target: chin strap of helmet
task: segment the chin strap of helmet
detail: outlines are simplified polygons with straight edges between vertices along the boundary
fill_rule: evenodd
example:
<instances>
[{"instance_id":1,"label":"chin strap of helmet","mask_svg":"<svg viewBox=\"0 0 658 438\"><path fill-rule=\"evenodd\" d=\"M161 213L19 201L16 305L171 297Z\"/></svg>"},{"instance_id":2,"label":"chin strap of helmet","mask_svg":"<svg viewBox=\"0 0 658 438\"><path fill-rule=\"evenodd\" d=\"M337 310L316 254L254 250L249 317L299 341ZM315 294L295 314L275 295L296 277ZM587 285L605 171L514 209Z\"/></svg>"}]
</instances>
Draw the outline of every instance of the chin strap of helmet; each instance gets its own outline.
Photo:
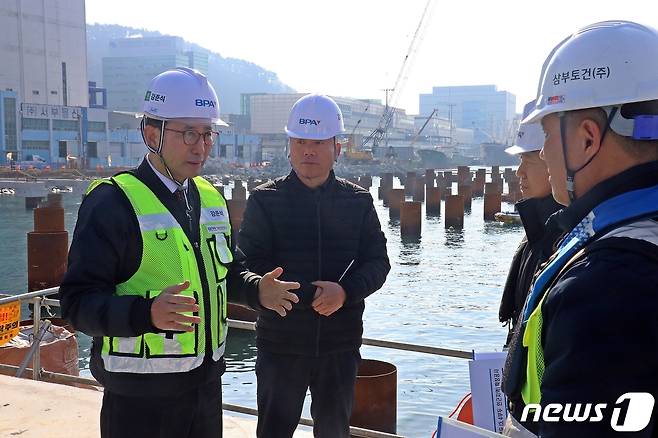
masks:
<instances>
[{"instance_id":1,"label":"chin strap of helmet","mask_svg":"<svg viewBox=\"0 0 658 438\"><path fill-rule=\"evenodd\" d=\"M146 116L141 120L140 129L143 140L150 152L151 152L157 155L164 167L168 178L178 186L178 191L182 191L186 205L186 213L191 221L191 215L192 209L187 196L187 190L184 190L184 185L175 179L166 162L162 152L164 144L164 136L166 120L161 120L160 136L157 149L153 148L146 140L144 133L144 131Z\"/></svg>"},{"instance_id":2,"label":"chin strap of helmet","mask_svg":"<svg viewBox=\"0 0 658 438\"><path fill-rule=\"evenodd\" d=\"M560 132L563 154L563 158L567 177L566 186L570 202L571 203L576 200L575 187L575 182L574 182L576 174L590 164L600 150L600 149L593 155L580 167L574 170L571 169L567 161L567 150L566 133L567 123L566 118L567 112L561 112L558 114L560 121ZM602 132L600 143L601 147L602 147L606 134L608 131L612 120L620 107L615 106L611 108L610 113L607 118L606 123Z\"/></svg>"}]
</instances>

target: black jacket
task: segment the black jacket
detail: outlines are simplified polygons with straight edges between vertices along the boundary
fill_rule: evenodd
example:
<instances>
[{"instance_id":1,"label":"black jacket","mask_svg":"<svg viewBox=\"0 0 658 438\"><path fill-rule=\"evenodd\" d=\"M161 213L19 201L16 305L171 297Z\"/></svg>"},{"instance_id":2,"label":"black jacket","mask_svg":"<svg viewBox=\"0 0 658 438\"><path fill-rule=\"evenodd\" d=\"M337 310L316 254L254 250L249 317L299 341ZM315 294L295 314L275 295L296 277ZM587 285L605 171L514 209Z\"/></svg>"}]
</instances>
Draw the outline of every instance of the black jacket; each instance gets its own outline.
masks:
<instances>
[{"instance_id":1,"label":"black jacket","mask_svg":"<svg viewBox=\"0 0 658 438\"><path fill-rule=\"evenodd\" d=\"M261 308L257 302L251 302L252 307L259 309L257 328L257 347L270 352L309 355L318 355L359 348L361 344L364 299L383 285L390 268L385 241L370 193L346 180L335 178L333 171L324 185L314 190L305 186L292 171L289 175L258 187L249 197L238 240L239 247L246 257L246 265L252 271L261 275L279 266L284 269L283 279L297 281L303 286L297 292L301 301L283 318L275 312ZM312 309L311 305L316 288L309 283L318 280L339 282L347 294L345 305L329 317L321 316ZM353 259L353 264L342 280L338 281Z\"/></svg>"},{"instance_id":2,"label":"black jacket","mask_svg":"<svg viewBox=\"0 0 658 438\"><path fill-rule=\"evenodd\" d=\"M548 218L562 207L550 195L546 197L529 199L518 202L516 206L526 233L514 255L504 288L499 311L499 322L511 322L510 328L512 329L516 323L520 312L523 306L535 274L543 262L547 260L554 251L554 245L562 234L561 230L554 228L550 229L545 226Z\"/></svg>"},{"instance_id":3,"label":"black jacket","mask_svg":"<svg viewBox=\"0 0 658 438\"><path fill-rule=\"evenodd\" d=\"M218 362L211 361L209 351L202 366L186 373L152 374L109 373L105 371L100 355L103 336L132 337L159 330L151 325L150 309L152 301L138 296L118 296L114 294L116 285L126 281L136 272L140 264L142 249L141 233L135 213L129 201L121 189L113 185L102 184L91 192L84 200L80 208L69 255L68 268L60 288L61 303L63 315L77 330L94 337L92 346L90 368L95 378L111 391L128 395L169 395L179 393L220 377L224 368L223 360ZM145 160L132 173L149 187L178 221L192 243L199 241L200 198L195 184L190 180L188 191L189 201L193 208L191 229L186 212L185 202L167 189ZM238 263L230 265L227 280L229 300L246 302L246 294L257 294L258 276L242 271ZM203 293L208 294L208 286L202 274Z\"/></svg>"},{"instance_id":4,"label":"black jacket","mask_svg":"<svg viewBox=\"0 0 658 438\"><path fill-rule=\"evenodd\" d=\"M590 436L602 437L617 436L610 424L613 409L618 398L627 392L648 392L658 399L658 282L658 225L657 218L632 223L616 230L617 235L597 240L587 246L586 253L563 272L548 291L542 307L543 322L542 339L545 367L541 388L542 394L541 404L543 408L552 403L607 403L602 422L542 422L533 425L541 437ZM574 228L595 206L622 193L658 185L658 161L632 168L599 184L577 201L551 218L560 229L566 232ZM516 400L515 415L518 419L522 409L519 393L520 386L512 379L505 382L504 388L511 400ZM655 408L649 424L643 431L627 436L642 437L658 436ZM510 353L514 352L509 369L505 370L506 377L515 368L523 369L524 365L512 347Z\"/></svg>"}]
</instances>

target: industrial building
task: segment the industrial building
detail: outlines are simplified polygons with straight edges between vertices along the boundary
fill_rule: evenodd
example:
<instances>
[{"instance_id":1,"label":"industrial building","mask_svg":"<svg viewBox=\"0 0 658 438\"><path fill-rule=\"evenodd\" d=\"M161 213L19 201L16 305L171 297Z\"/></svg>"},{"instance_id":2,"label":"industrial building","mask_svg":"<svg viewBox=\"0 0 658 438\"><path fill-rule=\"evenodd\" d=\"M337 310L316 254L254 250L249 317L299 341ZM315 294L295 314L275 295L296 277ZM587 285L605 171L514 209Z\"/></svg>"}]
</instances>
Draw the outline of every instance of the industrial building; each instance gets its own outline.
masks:
<instances>
[{"instance_id":1,"label":"industrial building","mask_svg":"<svg viewBox=\"0 0 658 438\"><path fill-rule=\"evenodd\" d=\"M3 43L0 47L0 57L2 64L0 71L0 90L14 92L18 101L26 103L68 106L86 106L88 101L85 8L84 0L32 0L28 1L4 1L0 10L0 26Z\"/></svg>"},{"instance_id":2,"label":"industrial building","mask_svg":"<svg viewBox=\"0 0 658 438\"><path fill-rule=\"evenodd\" d=\"M474 130L474 143L495 142L503 143L515 134L518 122L516 111L516 96L509 92L500 90L494 85L476 85L474 86L445 86L433 87L432 94L419 94L419 115L427 117L435 108L439 117L450 120L455 127Z\"/></svg>"},{"instance_id":3,"label":"industrial building","mask_svg":"<svg viewBox=\"0 0 658 438\"><path fill-rule=\"evenodd\" d=\"M33 0L4 2L0 12L0 28L3 32L3 44L0 48L0 57L3 61L0 70L0 163L5 162L8 157L18 158L23 148L32 151L45 151L47 147L44 142L52 139L42 136L21 135L22 125L25 120L27 131L45 127L45 117L57 120L54 127L57 131L63 126L77 123L73 118L83 116L79 108L87 105L88 99L85 9L84 0ZM49 145L53 148L60 141L56 134ZM28 108L34 111L23 114ZM52 129L48 121L48 130Z\"/></svg>"},{"instance_id":4,"label":"industrial building","mask_svg":"<svg viewBox=\"0 0 658 438\"><path fill-rule=\"evenodd\" d=\"M209 52L193 48L180 37L167 36L159 37L139 37L134 37L115 39L110 42L109 52L108 56L103 58L103 87L107 89L107 108L113 110L137 112L141 110L145 90L151 79L158 74L166 70L177 67L186 67L193 68L207 75L208 69Z\"/></svg>"},{"instance_id":5,"label":"industrial building","mask_svg":"<svg viewBox=\"0 0 658 438\"><path fill-rule=\"evenodd\" d=\"M284 131L290 109L297 100L306 93L291 93L289 94L247 94L242 96L242 106L243 115L249 117L251 133L262 136L263 159L271 159L277 156L281 156L285 151L286 137ZM343 115L346 135L354 133L359 138L364 138L378 127L386 106L377 100L359 99L331 96L339 106ZM409 141L415 134L414 117L406 114L404 109L396 109L388 134L390 141Z\"/></svg>"}]
</instances>

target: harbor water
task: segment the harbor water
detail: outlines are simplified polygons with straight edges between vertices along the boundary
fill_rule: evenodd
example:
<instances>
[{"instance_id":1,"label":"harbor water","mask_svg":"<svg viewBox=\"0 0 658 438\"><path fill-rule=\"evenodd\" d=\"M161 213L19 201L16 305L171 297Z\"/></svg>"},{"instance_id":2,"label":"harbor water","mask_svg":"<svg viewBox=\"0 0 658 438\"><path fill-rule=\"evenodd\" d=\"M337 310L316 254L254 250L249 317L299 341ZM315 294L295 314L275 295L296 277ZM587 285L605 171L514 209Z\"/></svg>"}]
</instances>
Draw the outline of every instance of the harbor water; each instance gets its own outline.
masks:
<instances>
[{"instance_id":1,"label":"harbor water","mask_svg":"<svg viewBox=\"0 0 658 438\"><path fill-rule=\"evenodd\" d=\"M470 351L500 351L508 330L498 322L498 308L502 290L512 256L523 235L522 227L483 221L483 199L475 198L465 216L463 230L445 230L443 217L426 217L423 205L422 238L413 240L401 239L399 220L390 220L388 212L373 187L372 192L379 217L388 242L387 246L392 268L384 288L367 298L364 319L364 337ZM435 429L438 415L448 415L469 390L468 360L366 346L361 349L362 357L387 361L395 364L398 370L398 434L410 437L430 437ZM26 233L33 229L33 212L25 209L25 198L0 195L0 293L19 293L27 291L27 262ZM256 352L254 333L233 329L229 335L226 353L228 368L223 378L224 402L256 408L256 388L254 371ZM65 221L70 243L80 202L80 194L64 194ZM89 338L79 334L82 373L88 375ZM310 396L307 396L303 416L310 418ZM512 210L512 205L503 203L503 210Z\"/></svg>"}]
</instances>

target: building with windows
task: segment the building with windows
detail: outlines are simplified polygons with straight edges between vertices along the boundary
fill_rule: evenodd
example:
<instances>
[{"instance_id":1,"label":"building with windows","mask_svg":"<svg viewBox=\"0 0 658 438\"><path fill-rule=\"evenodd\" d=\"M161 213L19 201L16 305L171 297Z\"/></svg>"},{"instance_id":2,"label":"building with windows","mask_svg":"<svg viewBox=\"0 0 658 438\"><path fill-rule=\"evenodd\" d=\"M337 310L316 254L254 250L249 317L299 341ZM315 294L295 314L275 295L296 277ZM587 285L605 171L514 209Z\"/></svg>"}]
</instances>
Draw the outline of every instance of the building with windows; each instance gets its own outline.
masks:
<instances>
[{"instance_id":1,"label":"building with windows","mask_svg":"<svg viewBox=\"0 0 658 438\"><path fill-rule=\"evenodd\" d=\"M139 130L139 120L134 113L140 110L145 88L152 77L169 68L180 66L195 68L205 73L208 69L208 52L190 49L179 37L113 39L109 57L104 59L104 87L98 87L95 82L87 82L86 32L84 0L18 0L4 3L0 11L0 28L4 31L0 55L4 61L0 65L0 165L25 161L38 161L54 168L65 166L88 168L138 165L147 151ZM224 130L210 154L228 162L244 165L260 160L260 138L246 133L244 127L236 125L241 131ZM106 102L108 107L126 111L107 111Z\"/></svg>"},{"instance_id":2,"label":"building with windows","mask_svg":"<svg viewBox=\"0 0 658 438\"><path fill-rule=\"evenodd\" d=\"M263 158L268 160L285 154L286 138L284 130L290 110L295 102L306 94L302 93L265 94L254 94L242 95L242 102L241 106L245 116L249 117L251 133L262 136ZM346 132L346 136L353 133L359 138L366 137L379 126L385 107L381 102L376 100L346 98L332 96L340 108L343 115ZM389 138L393 141L407 141L412 138L415 132L414 117L406 114L405 110L396 108L388 133Z\"/></svg>"},{"instance_id":3,"label":"building with windows","mask_svg":"<svg viewBox=\"0 0 658 438\"><path fill-rule=\"evenodd\" d=\"M474 130L476 143L489 142L505 142L509 137L514 135L517 120L516 111L516 96L509 92L500 90L494 85L478 85L476 86L446 86L434 87L431 94L420 94L419 99L419 115L426 117L430 115L434 109L437 109L437 116L449 120L454 127Z\"/></svg>"},{"instance_id":4,"label":"building with windows","mask_svg":"<svg viewBox=\"0 0 658 438\"><path fill-rule=\"evenodd\" d=\"M87 86L87 69L85 7L84 0L19 0L3 2L0 11L0 26L3 43L0 47L0 58L2 62L0 69L0 91L14 91L19 102L69 106L86 106L88 93Z\"/></svg>"},{"instance_id":5,"label":"building with windows","mask_svg":"<svg viewBox=\"0 0 658 438\"><path fill-rule=\"evenodd\" d=\"M153 77L166 70L177 67L187 67L196 69L205 74L208 72L209 52L201 49L194 49L180 37L167 36L159 37L139 37L115 39L110 42L109 55L102 60L103 78L103 86L107 91L107 107L112 110L137 112L141 110L144 97L144 91Z\"/></svg>"},{"instance_id":6,"label":"building with windows","mask_svg":"<svg viewBox=\"0 0 658 438\"><path fill-rule=\"evenodd\" d=\"M34 138L29 135L22 137L22 130L33 131L33 127L43 128L46 122L51 130L50 121L45 121L42 114L22 114L23 105L38 105L42 108L65 108L72 113L73 109L87 106L88 98L85 9L84 0L18 0L4 3L0 9L0 27L3 33L0 49L0 143L0 163L6 162L8 156L19 160L23 149L27 151L46 151L43 135ZM22 123L25 118L28 125L22 129ZM65 121L69 118L58 119L59 114L53 119Z\"/></svg>"},{"instance_id":7,"label":"building with windows","mask_svg":"<svg viewBox=\"0 0 658 438\"><path fill-rule=\"evenodd\" d=\"M8 158L14 161L30 161L36 156L55 168L66 166L74 166L82 168L94 168L100 165L104 167L113 165L110 147L110 132L108 128L108 111L84 107L74 107L27 103L21 103L17 112L20 116L20 130L21 145L19 153ZM136 132L132 132L130 137L132 142L142 143L141 138ZM121 157L115 157L119 159L114 165L123 164Z\"/></svg>"}]
</instances>

